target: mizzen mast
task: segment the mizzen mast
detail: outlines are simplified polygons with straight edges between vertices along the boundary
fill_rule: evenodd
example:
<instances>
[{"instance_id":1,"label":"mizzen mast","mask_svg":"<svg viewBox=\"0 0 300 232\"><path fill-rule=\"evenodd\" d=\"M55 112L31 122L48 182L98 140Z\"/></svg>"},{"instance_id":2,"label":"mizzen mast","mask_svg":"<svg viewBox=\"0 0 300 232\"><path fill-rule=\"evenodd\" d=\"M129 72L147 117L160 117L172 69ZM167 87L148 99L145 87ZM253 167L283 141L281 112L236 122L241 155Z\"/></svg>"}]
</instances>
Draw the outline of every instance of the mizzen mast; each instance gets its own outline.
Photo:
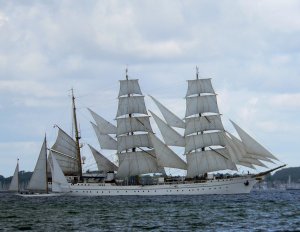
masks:
<instances>
[{"instance_id":1,"label":"mizzen mast","mask_svg":"<svg viewBox=\"0 0 300 232\"><path fill-rule=\"evenodd\" d=\"M75 133L75 137L76 147L77 154L78 168L78 174L80 178L81 180L82 178L82 169L81 158L80 147L80 143L79 141L81 137L79 134L78 125L77 123L76 110L75 100L73 88L71 89L72 95L72 101L73 117Z\"/></svg>"}]
</instances>

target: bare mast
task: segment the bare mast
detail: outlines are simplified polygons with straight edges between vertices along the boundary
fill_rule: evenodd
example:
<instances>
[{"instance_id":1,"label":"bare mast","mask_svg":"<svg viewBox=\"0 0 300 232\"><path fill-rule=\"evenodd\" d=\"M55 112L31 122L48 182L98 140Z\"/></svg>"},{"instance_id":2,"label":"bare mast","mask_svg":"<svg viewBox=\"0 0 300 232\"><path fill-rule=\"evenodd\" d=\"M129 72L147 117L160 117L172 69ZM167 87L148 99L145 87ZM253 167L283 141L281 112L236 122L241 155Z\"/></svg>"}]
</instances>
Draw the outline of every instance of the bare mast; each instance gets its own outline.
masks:
<instances>
[{"instance_id":1,"label":"bare mast","mask_svg":"<svg viewBox=\"0 0 300 232\"><path fill-rule=\"evenodd\" d=\"M73 88L71 89L72 95L72 101L73 113L73 117L75 133L75 138L77 154L78 166L78 174L80 178L80 181L82 178L82 167L81 160L80 147L80 143L79 141L81 137L80 137L78 129L76 113L75 99L74 95Z\"/></svg>"}]
</instances>

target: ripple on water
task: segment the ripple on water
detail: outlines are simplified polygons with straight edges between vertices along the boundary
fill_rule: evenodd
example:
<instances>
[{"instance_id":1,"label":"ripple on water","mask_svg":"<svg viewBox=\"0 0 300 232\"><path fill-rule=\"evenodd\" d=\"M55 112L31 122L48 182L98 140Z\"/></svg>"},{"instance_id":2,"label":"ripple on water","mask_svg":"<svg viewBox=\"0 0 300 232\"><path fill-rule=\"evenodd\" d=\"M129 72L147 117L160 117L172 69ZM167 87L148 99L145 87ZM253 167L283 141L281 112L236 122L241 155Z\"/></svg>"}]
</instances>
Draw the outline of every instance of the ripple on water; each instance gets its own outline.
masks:
<instances>
[{"instance_id":1,"label":"ripple on water","mask_svg":"<svg viewBox=\"0 0 300 232\"><path fill-rule=\"evenodd\" d=\"M300 224L300 193L276 192L254 192L249 195L209 196L185 196L121 197L79 197L31 198L25 199L10 195L1 195L0 201L0 228L9 231L21 230L42 231L141 231L209 231L272 231L299 230Z\"/></svg>"}]
</instances>

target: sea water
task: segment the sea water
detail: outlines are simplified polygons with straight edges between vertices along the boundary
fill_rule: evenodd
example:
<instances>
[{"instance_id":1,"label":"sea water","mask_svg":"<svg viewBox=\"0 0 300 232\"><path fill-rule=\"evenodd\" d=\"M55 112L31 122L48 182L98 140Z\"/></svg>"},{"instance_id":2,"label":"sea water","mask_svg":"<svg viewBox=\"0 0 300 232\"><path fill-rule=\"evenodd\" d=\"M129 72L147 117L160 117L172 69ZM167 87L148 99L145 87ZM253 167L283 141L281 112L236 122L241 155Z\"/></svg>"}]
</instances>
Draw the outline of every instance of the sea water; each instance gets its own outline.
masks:
<instances>
[{"instance_id":1,"label":"sea water","mask_svg":"<svg viewBox=\"0 0 300 232\"><path fill-rule=\"evenodd\" d=\"M218 195L196 196L149 196L89 197L38 197L26 198L10 194L0 194L0 231L81 231L296 231L300 231L300 191L254 191L246 195Z\"/></svg>"}]
</instances>

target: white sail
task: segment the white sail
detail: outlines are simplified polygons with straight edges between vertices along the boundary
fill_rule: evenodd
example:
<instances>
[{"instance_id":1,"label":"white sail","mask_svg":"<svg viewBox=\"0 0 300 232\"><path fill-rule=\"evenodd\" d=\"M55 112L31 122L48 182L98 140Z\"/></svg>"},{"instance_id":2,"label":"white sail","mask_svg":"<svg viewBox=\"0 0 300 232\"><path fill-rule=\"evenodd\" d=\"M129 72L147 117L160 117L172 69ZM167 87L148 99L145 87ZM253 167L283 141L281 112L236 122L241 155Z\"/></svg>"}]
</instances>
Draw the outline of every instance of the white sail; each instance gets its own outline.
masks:
<instances>
[{"instance_id":1,"label":"white sail","mask_svg":"<svg viewBox=\"0 0 300 232\"><path fill-rule=\"evenodd\" d=\"M160 173L162 168L157 165L157 161L153 151L148 151L146 152L142 151L138 151L136 152L132 152L120 153L118 154L119 158L119 166L117 174L118 179L119 178L124 178L126 177L149 173Z\"/></svg>"},{"instance_id":2,"label":"white sail","mask_svg":"<svg viewBox=\"0 0 300 232\"><path fill-rule=\"evenodd\" d=\"M187 170L187 164L175 153L166 145L157 138L154 134L150 133L149 132L149 136L150 138L152 143L155 150L157 161L159 166L164 167L175 168Z\"/></svg>"},{"instance_id":3,"label":"white sail","mask_svg":"<svg viewBox=\"0 0 300 232\"><path fill-rule=\"evenodd\" d=\"M247 152L248 153L256 155L258 155L273 159L278 160L278 159L265 148L260 144L256 141L242 129L236 124L232 121L230 120L233 125L238 133L244 145Z\"/></svg>"},{"instance_id":4,"label":"white sail","mask_svg":"<svg viewBox=\"0 0 300 232\"><path fill-rule=\"evenodd\" d=\"M59 127L58 134L55 144L51 147L52 152L59 164L65 175L75 175L79 173L78 166L77 153L76 142L66 133L61 129Z\"/></svg>"},{"instance_id":5,"label":"white sail","mask_svg":"<svg viewBox=\"0 0 300 232\"><path fill-rule=\"evenodd\" d=\"M97 166L99 171L107 172L112 171L117 171L118 167L112 162L98 151L90 145L89 146L90 150L91 150L95 160L96 160Z\"/></svg>"},{"instance_id":6,"label":"white sail","mask_svg":"<svg viewBox=\"0 0 300 232\"><path fill-rule=\"evenodd\" d=\"M220 115L210 115L208 116L198 117L194 117L186 118L186 122L185 135L188 135L193 133L206 131L211 130L219 130L224 131L224 128L221 119Z\"/></svg>"},{"instance_id":7,"label":"white sail","mask_svg":"<svg viewBox=\"0 0 300 232\"><path fill-rule=\"evenodd\" d=\"M144 100L144 96L133 96L129 97L120 97L119 99L117 116L115 117L118 117L129 114L135 114L133 113L140 114L147 114L147 112Z\"/></svg>"},{"instance_id":8,"label":"white sail","mask_svg":"<svg viewBox=\"0 0 300 232\"><path fill-rule=\"evenodd\" d=\"M217 103L216 96L214 95L204 95L206 96L201 96L187 97L186 100L186 115L184 116L188 117L192 115L198 115L204 113L215 113L219 114L219 111Z\"/></svg>"},{"instance_id":9,"label":"white sail","mask_svg":"<svg viewBox=\"0 0 300 232\"><path fill-rule=\"evenodd\" d=\"M8 190L11 191L17 191L15 192L19 191L19 163L17 163L14 173L14 175L13 176Z\"/></svg>"},{"instance_id":10,"label":"white sail","mask_svg":"<svg viewBox=\"0 0 300 232\"><path fill-rule=\"evenodd\" d=\"M275 162L269 158L262 156L256 155L249 153L247 153L249 157L254 158L252 159L257 159L263 161L264 161L275 164Z\"/></svg>"},{"instance_id":11,"label":"white sail","mask_svg":"<svg viewBox=\"0 0 300 232\"><path fill-rule=\"evenodd\" d=\"M184 147L185 145L185 141L183 136L182 136L176 131L167 124L162 120L155 114L149 110L153 117L159 129L166 144L166 145L173 146L177 146Z\"/></svg>"},{"instance_id":12,"label":"white sail","mask_svg":"<svg viewBox=\"0 0 300 232\"><path fill-rule=\"evenodd\" d=\"M183 120L181 119L167 108L163 105L157 100L153 97L149 95L151 98L155 103L159 109L168 125L172 126L173 127L181 128L185 128L185 124Z\"/></svg>"},{"instance_id":13,"label":"white sail","mask_svg":"<svg viewBox=\"0 0 300 232\"><path fill-rule=\"evenodd\" d=\"M207 133L194 135L186 136L185 138L186 142L185 151L186 154L194 150L198 150L196 149L212 146L225 146L226 144L223 138L223 132L214 132L210 133Z\"/></svg>"},{"instance_id":14,"label":"white sail","mask_svg":"<svg viewBox=\"0 0 300 232\"><path fill-rule=\"evenodd\" d=\"M120 80L120 84L119 97L126 95L133 94L137 94L142 95L142 94L138 81L138 79L131 79L129 80Z\"/></svg>"},{"instance_id":15,"label":"white sail","mask_svg":"<svg viewBox=\"0 0 300 232\"><path fill-rule=\"evenodd\" d=\"M236 152L240 155L240 159L241 161L251 163L253 165L255 165L263 167L268 167L256 158L254 157L245 150L245 146L244 145L241 141L231 134L229 132L229 134L231 137L231 146L235 148Z\"/></svg>"},{"instance_id":16,"label":"white sail","mask_svg":"<svg viewBox=\"0 0 300 232\"><path fill-rule=\"evenodd\" d=\"M128 133L140 131L145 131L152 132L152 129L150 123L149 116L145 116L141 117L136 117L118 118L117 121L117 126L118 124L117 131L117 135L127 134Z\"/></svg>"},{"instance_id":17,"label":"white sail","mask_svg":"<svg viewBox=\"0 0 300 232\"><path fill-rule=\"evenodd\" d=\"M117 130L116 126L107 121L103 118L88 108L88 110L89 110L99 129L102 134L116 134Z\"/></svg>"},{"instance_id":18,"label":"white sail","mask_svg":"<svg viewBox=\"0 0 300 232\"><path fill-rule=\"evenodd\" d=\"M239 145L241 144L235 143L233 139L228 137L229 136L224 136L225 138L226 143L226 147L228 150L231 157L232 161L236 164L248 167L254 169L256 168L252 165L255 164L261 166L263 165L259 160L251 159L251 157L247 156L247 154L245 150Z\"/></svg>"},{"instance_id":19,"label":"white sail","mask_svg":"<svg viewBox=\"0 0 300 232\"><path fill-rule=\"evenodd\" d=\"M91 122L92 125L97 137L99 143L102 149L113 150L117 150L117 141L110 136L111 135L106 134L102 134L99 130L98 126Z\"/></svg>"},{"instance_id":20,"label":"white sail","mask_svg":"<svg viewBox=\"0 0 300 232\"><path fill-rule=\"evenodd\" d=\"M70 190L70 187L64 174L58 162L55 157L50 150L50 152L49 156L51 160L51 165L50 165L52 176L52 192L58 192L62 193L71 191Z\"/></svg>"},{"instance_id":21,"label":"white sail","mask_svg":"<svg viewBox=\"0 0 300 232\"><path fill-rule=\"evenodd\" d=\"M188 80L188 88L186 96L189 96L197 94L198 95L204 93L210 93L214 94L215 93L213 88L212 86L211 79L197 79L193 80Z\"/></svg>"},{"instance_id":22,"label":"white sail","mask_svg":"<svg viewBox=\"0 0 300 232\"><path fill-rule=\"evenodd\" d=\"M228 169L229 170L237 170L236 166L231 160L231 159L226 158L222 155L228 153L228 152L223 150L226 148L222 148L220 149L208 150L195 152L187 154L187 163L188 167L187 172L187 177L191 178L197 176L203 175L205 173Z\"/></svg>"},{"instance_id":23,"label":"white sail","mask_svg":"<svg viewBox=\"0 0 300 232\"><path fill-rule=\"evenodd\" d=\"M232 139L225 135L226 149L227 147L228 152L230 155L231 159L235 164L244 166L255 169L255 168L251 163L244 161L243 162L243 158L242 154L245 152L239 150L239 148L233 143Z\"/></svg>"},{"instance_id":24,"label":"white sail","mask_svg":"<svg viewBox=\"0 0 300 232\"><path fill-rule=\"evenodd\" d=\"M118 139L118 152L121 152L130 149L138 147L152 147L148 134L136 134L134 135L119 136Z\"/></svg>"},{"instance_id":25,"label":"white sail","mask_svg":"<svg viewBox=\"0 0 300 232\"><path fill-rule=\"evenodd\" d=\"M46 136L45 138L41 148L37 162L35 168L28 185L27 188L27 189L35 191L47 191L47 185L48 185L46 169L47 171L47 153L46 140Z\"/></svg>"}]
</instances>

